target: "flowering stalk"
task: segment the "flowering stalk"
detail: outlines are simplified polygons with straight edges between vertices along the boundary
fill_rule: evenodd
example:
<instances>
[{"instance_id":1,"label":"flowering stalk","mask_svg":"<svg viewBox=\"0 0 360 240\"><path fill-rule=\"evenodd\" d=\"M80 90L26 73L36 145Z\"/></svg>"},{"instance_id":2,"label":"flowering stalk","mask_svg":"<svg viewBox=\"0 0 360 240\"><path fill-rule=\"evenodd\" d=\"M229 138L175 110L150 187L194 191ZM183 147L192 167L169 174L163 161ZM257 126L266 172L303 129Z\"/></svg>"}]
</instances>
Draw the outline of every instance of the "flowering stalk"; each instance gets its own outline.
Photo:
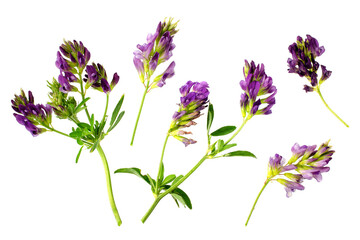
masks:
<instances>
[{"instance_id":1,"label":"flowering stalk","mask_svg":"<svg viewBox=\"0 0 360 240\"><path fill-rule=\"evenodd\" d=\"M332 75L332 71L327 70L326 66L321 65L322 75L319 80L317 72L320 65L315 59L320 56L325 52L324 46L319 47L318 40L307 34L307 37L304 41L299 35L297 38L297 42L290 45L288 49L292 56L292 58L288 58L288 65L289 67L288 72L297 74L301 77L306 77L310 83L311 86L307 85L304 85L304 89L307 93L310 92L314 92L314 91L318 93L322 101L329 111L347 127L349 127L329 106L325 101L320 91L320 85Z\"/></svg>"},{"instance_id":2,"label":"flowering stalk","mask_svg":"<svg viewBox=\"0 0 360 240\"><path fill-rule=\"evenodd\" d=\"M75 162L78 162L81 152L84 146L92 152L96 149L101 157L104 167L110 204L118 225L122 223L114 201L108 163L103 150L100 145L101 140L118 124L124 114L124 111L120 112L121 107L124 97L122 96L112 114L108 130L104 131L107 120L107 113L110 93L119 81L119 76L115 73L110 84L108 83L106 72L102 65L93 63L92 65L88 65L90 58L90 53L82 42L72 41L66 41L60 46L55 64L60 71L58 79L54 78L52 82L48 82L48 86L51 91L49 94L49 102L45 106L41 104L34 104L34 98L31 90L26 97L24 90L11 101L12 107L16 113L14 113L16 120L28 130L34 137L46 131L52 131L73 139L81 146ZM90 98L86 96L86 90L91 87L106 94L106 101L104 113L100 122L95 120L94 113L91 116L87 108L87 103ZM76 124L76 128L73 127L71 132L67 134L57 130L52 125L52 111L60 119L67 119ZM83 110L86 112L88 123L80 121L77 114ZM70 91L81 95L81 100L79 104L74 97L69 95ZM84 69L86 73L84 79L83 76ZM79 88L74 85L79 83Z\"/></svg>"},{"instance_id":3,"label":"flowering stalk","mask_svg":"<svg viewBox=\"0 0 360 240\"><path fill-rule=\"evenodd\" d=\"M158 66L162 63L170 59L172 55L172 51L175 47L173 40L174 35L179 31L176 28L178 22L172 23L172 17L168 21L160 22L157 27L156 32L147 36L147 43L142 45L138 44L137 46L138 50L135 51L133 60L135 67L138 71L139 77L145 88L142 98L133 133L130 145L133 145L134 140L139 120L143 107L146 94L150 92L153 88L162 87L165 85L165 80L174 76L175 61L172 61L164 72L156 77L152 81L151 78L155 71Z\"/></svg>"},{"instance_id":4,"label":"flowering stalk","mask_svg":"<svg viewBox=\"0 0 360 240\"><path fill-rule=\"evenodd\" d=\"M329 140L321 145L316 150L316 145L308 146L305 145L301 146L297 143L295 143L291 150L292 155L285 165L285 159L277 153L273 158L271 156L268 166L268 171L267 178L255 201L245 224L246 227L254 210L259 198L263 191L270 181L275 181L281 184L285 187L286 195L289 198L295 190L303 190L306 188L301 184L305 178L309 180L313 178L320 182L322 179L322 173L327 172L331 169L326 166L332 158L334 152L329 145ZM296 170L297 174L292 172Z\"/></svg>"},{"instance_id":5,"label":"flowering stalk","mask_svg":"<svg viewBox=\"0 0 360 240\"><path fill-rule=\"evenodd\" d=\"M196 141L187 137L191 132L184 131L185 128L195 125L194 119L198 118L201 114L201 110L205 108L208 103L208 85L205 81L200 83L188 81L185 85L180 88L181 97L178 111L174 113L173 118L168 132L166 136L160 161L158 174L156 180L147 175L142 175L140 169L136 168L124 168L114 171L117 173L130 173L136 175L146 181L151 187L155 199L153 203L142 219L143 224L146 221L162 198L169 194L174 198L175 202L180 201L185 206L191 209L192 207L190 199L179 187L182 183L196 171L206 159L225 157L242 156L255 157L255 155L247 151L236 151L224 153L224 151L238 145L231 142L251 118L255 115L263 115L271 113L271 108L275 103L276 87L272 85L272 79L265 74L264 65L255 66L254 61L249 64L246 60L244 70L244 75L246 80L240 82L241 87L244 89L245 93L241 95L241 110L243 114L243 122L240 126L237 131L235 126L224 126L210 133L211 126L214 118L214 112L213 105L209 103L207 119L207 129L208 147L205 154L193 168L184 176L181 175L177 177L173 174L168 176L164 179L164 166L163 161L164 153L168 137L172 136L182 142L186 146L196 143ZM235 132L227 141L220 139L211 144L211 138L226 135ZM264 108L259 108L262 103L267 104Z\"/></svg>"}]
</instances>

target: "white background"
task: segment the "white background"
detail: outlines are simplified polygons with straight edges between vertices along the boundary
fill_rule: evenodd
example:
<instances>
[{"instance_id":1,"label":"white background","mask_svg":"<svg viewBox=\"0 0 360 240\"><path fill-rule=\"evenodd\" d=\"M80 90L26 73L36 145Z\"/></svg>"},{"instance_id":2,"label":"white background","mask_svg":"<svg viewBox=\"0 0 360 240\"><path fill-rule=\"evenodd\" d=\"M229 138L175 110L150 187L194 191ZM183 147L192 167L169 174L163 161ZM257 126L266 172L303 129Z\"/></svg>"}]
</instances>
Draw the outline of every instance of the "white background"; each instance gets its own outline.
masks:
<instances>
[{"instance_id":1,"label":"white background","mask_svg":"<svg viewBox=\"0 0 360 240\"><path fill-rule=\"evenodd\" d=\"M358 110L359 72L359 16L355 1L120 1L65 1L8 1L1 3L0 17L1 27L1 116L2 135L0 169L0 239L262 239L305 239L329 238L356 239L358 235L359 203L358 189L359 157L358 153L359 117ZM110 77L116 70L122 79L111 95L110 111L121 95L126 94L123 108L126 113L121 123L102 143L112 171L124 167L137 167L155 177L165 135L179 99L178 88L188 80L209 82L215 113L213 130L224 125L239 125L241 121L239 103L241 91L239 81L243 79L242 68L245 59L265 64L266 73L272 77L277 88L276 104L270 116L255 116L235 139L239 149L252 151L258 158L224 158L206 161L181 187L192 198L193 210L177 208L170 196L163 199L144 225L139 221L154 200L150 189L143 181L132 175L111 174L116 202L124 225L117 227L109 205L102 163L97 153L84 151L77 165L74 158L79 148L75 142L53 133L46 133L35 138L14 120L10 103L14 93L18 94L20 89L32 90L37 103L46 103L48 90L45 83L60 73L55 66L56 52L63 39L81 40L91 53L91 60L103 64ZM270 183L260 199L248 227L243 226L254 200L266 177L268 158L278 153L289 159L293 144L320 144L329 139L336 152L330 164L331 172L323 174L323 182L304 181L305 190L296 192L288 199L282 186ZM135 45L144 43L148 33L154 33L158 22L169 16L180 20L178 26L180 30L174 39L176 46L172 60L176 61L175 75L163 88L154 90L147 96L133 148L129 144L143 89L132 61ZM323 95L327 102L351 127L347 129L327 110L315 93L305 93L302 88L306 80L287 72L288 47L297 37L312 34L327 51L317 60L334 73L322 86ZM182 143L174 139L169 140L164 159L166 173L184 174L193 167L206 151L205 115L197 120L198 124L190 129L198 143L185 148ZM100 119L105 101L104 94L94 92L88 106ZM54 117L53 126L68 133L73 125L68 121L60 121Z\"/></svg>"}]
</instances>

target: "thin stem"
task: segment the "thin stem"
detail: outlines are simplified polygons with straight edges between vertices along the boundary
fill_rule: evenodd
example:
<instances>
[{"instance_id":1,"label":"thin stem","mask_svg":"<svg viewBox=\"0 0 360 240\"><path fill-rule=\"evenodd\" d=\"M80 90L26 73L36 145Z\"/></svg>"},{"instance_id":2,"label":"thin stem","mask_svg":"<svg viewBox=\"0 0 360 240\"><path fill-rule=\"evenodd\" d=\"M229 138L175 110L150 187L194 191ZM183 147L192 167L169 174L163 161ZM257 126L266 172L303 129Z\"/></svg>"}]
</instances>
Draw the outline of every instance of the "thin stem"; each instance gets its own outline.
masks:
<instances>
[{"instance_id":1,"label":"thin stem","mask_svg":"<svg viewBox=\"0 0 360 240\"><path fill-rule=\"evenodd\" d=\"M102 120L103 123L105 120L108 108L109 98L109 94L106 94L106 104L104 114Z\"/></svg>"},{"instance_id":2,"label":"thin stem","mask_svg":"<svg viewBox=\"0 0 360 240\"><path fill-rule=\"evenodd\" d=\"M329 106L325 101L320 91L320 88L318 87L315 88L316 91L319 95L322 101L328 109L331 112L347 127L349 127L349 125L344 122Z\"/></svg>"},{"instance_id":3,"label":"thin stem","mask_svg":"<svg viewBox=\"0 0 360 240\"><path fill-rule=\"evenodd\" d=\"M184 176L177 182L168 189L159 195L157 197L149 209L146 213L141 220L144 223L153 211L161 199L171 192L175 189L191 175L208 157L206 153L200 161Z\"/></svg>"},{"instance_id":4,"label":"thin stem","mask_svg":"<svg viewBox=\"0 0 360 240\"><path fill-rule=\"evenodd\" d=\"M101 144L98 144L97 149L100 156L102 160L105 172L106 178L108 195L110 203L112 210L117 222L117 223L119 227L122 223L121 219L119 214L115 203L113 194L112 189L111 179L110 176L109 168L106 157L103 150L100 145Z\"/></svg>"},{"instance_id":5,"label":"thin stem","mask_svg":"<svg viewBox=\"0 0 360 240\"><path fill-rule=\"evenodd\" d=\"M245 224L246 227L248 223L254 210L258 200L263 191L267 185L270 181L272 179L267 179L259 193L253 205L249 215Z\"/></svg>"},{"instance_id":6,"label":"thin stem","mask_svg":"<svg viewBox=\"0 0 360 240\"><path fill-rule=\"evenodd\" d=\"M133 144L136 131L139 120L143 106L146 94L147 94L147 92L149 85L149 81L148 81L144 91L140 107L136 121L135 126L134 128L132 137L130 145L132 146Z\"/></svg>"},{"instance_id":7,"label":"thin stem","mask_svg":"<svg viewBox=\"0 0 360 240\"><path fill-rule=\"evenodd\" d=\"M159 193L160 176L161 172L164 171L163 168L163 159L166 146L169 136L169 134L167 133L164 143L163 147L160 161L159 166L157 178L156 183L156 188L155 190L157 196Z\"/></svg>"},{"instance_id":8,"label":"thin stem","mask_svg":"<svg viewBox=\"0 0 360 240\"><path fill-rule=\"evenodd\" d=\"M81 91L82 101L85 99L85 95L83 85L82 77L82 73L79 72L79 76L80 84ZM90 115L88 111L86 103L84 103L85 110L89 123L91 122L90 119Z\"/></svg>"},{"instance_id":9,"label":"thin stem","mask_svg":"<svg viewBox=\"0 0 360 240\"><path fill-rule=\"evenodd\" d=\"M251 118L248 117L244 118L244 119L242 124L234 134L223 144L226 145L240 132L245 125L246 123L246 122Z\"/></svg>"},{"instance_id":10,"label":"thin stem","mask_svg":"<svg viewBox=\"0 0 360 240\"><path fill-rule=\"evenodd\" d=\"M51 127L45 127L48 128L50 131L55 132L64 136L71 138L68 134L62 132L55 129Z\"/></svg>"}]
</instances>

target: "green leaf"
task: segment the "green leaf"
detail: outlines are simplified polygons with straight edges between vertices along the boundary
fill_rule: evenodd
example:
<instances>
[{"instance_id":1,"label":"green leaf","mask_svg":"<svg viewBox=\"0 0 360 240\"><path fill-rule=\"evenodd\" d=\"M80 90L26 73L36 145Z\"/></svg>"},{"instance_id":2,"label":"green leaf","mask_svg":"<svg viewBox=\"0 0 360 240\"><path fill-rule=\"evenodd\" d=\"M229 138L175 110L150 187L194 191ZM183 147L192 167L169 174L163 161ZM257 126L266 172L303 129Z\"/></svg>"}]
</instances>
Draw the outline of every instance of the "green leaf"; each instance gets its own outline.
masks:
<instances>
[{"instance_id":1,"label":"green leaf","mask_svg":"<svg viewBox=\"0 0 360 240\"><path fill-rule=\"evenodd\" d=\"M222 127L218 129L210 134L212 136L221 136L226 135L234 131L237 128L234 126L226 126Z\"/></svg>"},{"instance_id":2,"label":"green leaf","mask_svg":"<svg viewBox=\"0 0 360 240\"><path fill-rule=\"evenodd\" d=\"M77 138L82 136L82 132L76 131L74 131L70 133L69 136L73 138Z\"/></svg>"},{"instance_id":3,"label":"green leaf","mask_svg":"<svg viewBox=\"0 0 360 240\"><path fill-rule=\"evenodd\" d=\"M182 190L180 188L176 188L170 193L173 197L184 205L184 207L189 207L187 208L192 209L192 204L190 199L186 193Z\"/></svg>"},{"instance_id":4,"label":"green leaf","mask_svg":"<svg viewBox=\"0 0 360 240\"><path fill-rule=\"evenodd\" d=\"M235 146L237 146L237 144L235 143L233 144L228 144L224 146L223 145L222 151L229 149Z\"/></svg>"},{"instance_id":5,"label":"green leaf","mask_svg":"<svg viewBox=\"0 0 360 240\"><path fill-rule=\"evenodd\" d=\"M256 158L256 156L252 153L248 151L233 151L235 152L230 152L226 154L223 155L223 157L241 156L250 157Z\"/></svg>"},{"instance_id":6,"label":"green leaf","mask_svg":"<svg viewBox=\"0 0 360 240\"><path fill-rule=\"evenodd\" d=\"M209 105L208 109L207 122L207 130L209 133L214 117L214 111L213 106L210 102Z\"/></svg>"},{"instance_id":7,"label":"green leaf","mask_svg":"<svg viewBox=\"0 0 360 240\"><path fill-rule=\"evenodd\" d=\"M82 146L84 143L81 139L82 138L78 138L76 139L78 144Z\"/></svg>"},{"instance_id":8,"label":"green leaf","mask_svg":"<svg viewBox=\"0 0 360 240\"><path fill-rule=\"evenodd\" d=\"M151 178L149 174L146 175L150 183L152 192L155 193L156 185L156 184L155 180Z\"/></svg>"},{"instance_id":9,"label":"green leaf","mask_svg":"<svg viewBox=\"0 0 360 240\"><path fill-rule=\"evenodd\" d=\"M98 138L91 148L90 151L91 152L92 152L96 149L100 142L100 138Z\"/></svg>"},{"instance_id":10,"label":"green leaf","mask_svg":"<svg viewBox=\"0 0 360 240\"><path fill-rule=\"evenodd\" d=\"M82 122L77 123L78 126L83 129L91 130L91 126L89 124Z\"/></svg>"},{"instance_id":11,"label":"green leaf","mask_svg":"<svg viewBox=\"0 0 360 240\"><path fill-rule=\"evenodd\" d=\"M164 165L161 161L161 163L159 171L159 180L158 178L160 184L163 180L164 178Z\"/></svg>"},{"instance_id":12,"label":"green leaf","mask_svg":"<svg viewBox=\"0 0 360 240\"><path fill-rule=\"evenodd\" d=\"M183 176L184 175L179 175L179 176L175 178L171 185L173 185L177 183Z\"/></svg>"},{"instance_id":13,"label":"green leaf","mask_svg":"<svg viewBox=\"0 0 360 240\"><path fill-rule=\"evenodd\" d=\"M121 169L117 169L114 173L128 173L133 174L141 178L149 184L150 184L151 186L150 181L147 175L143 175L141 174L141 170L138 168L119 168Z\"/></svg>"},{"instance_id":14,"label":"green leaf","mask_svg":"<svg viewBox=\"0 0 360 240\"><path fill-rule=\"evenodd\" d=\"M176 175L174 174L170 174L172 175L168 175L162 182L161 185L165 185L171 182L175 179L176 179Z\"/></svg>"},{"instance_id":15,"label":"green leaf","mask_svg":"<svg viewBox=\"0 0 360 240\"><path fill-rule=\"evenodd\" d=\"M179 209L179 207L180 207L178 202L176 198L173 196L172 197L177 205Z\"/></svg>"},{"instance_id":16,"label":"green leaf","mask_svg":"<svg viewBox=\"0 0 360 240\"><path fill-rule=\"evenodd\" d=\"M125 113L125 111L122 111L119 115L114 124L111 126L110 127L108 130L108 132L109 132L115 128L116 126L120 121Z\"/></svg>"},{"instance_id":17,"label":"green leaf","mask_svg":"<svg viewBox=\"0 0 360 240\"><path fill-rule=\"evenodd\" d=\"M122 105L124 99L124 95L122 95L122 96L114 109L112 115L110 123L110 127L113 124L116 119L116 117L117 117Z\"/></svg>"},{"instance_id":18,"label":"green leaf","mask_svg":"<svg viewBox=\"0 0 360 240\"><path fill-rule=\"evenodd\" d=\"M223 151L224 141L220 139L220 140L217 141L217 151L219 152Z\"/></svg>"},{"instance_id":19,"label":"green leaf","mask_svg":"<svg viewBox=\"0 0 360 240\"><path fill-rule=\"evenodd\" d=\"M82 107L90 98L91 97L86 97L88 98L85 98L82 102L81 101L75 109L74 112L75 114L79 112L85 108L82 108Z\"/></svg>"},{"instance_id":20,"label":"green leaf","mask_svg":"<svg viewBox=\"0 0 360 240\"><path fill-rule=\"evenodd\" d=\"M84 146L84 144L80 149L76 157L76 162L77 164L81 153Z\"/></svg>"}]
</instances>

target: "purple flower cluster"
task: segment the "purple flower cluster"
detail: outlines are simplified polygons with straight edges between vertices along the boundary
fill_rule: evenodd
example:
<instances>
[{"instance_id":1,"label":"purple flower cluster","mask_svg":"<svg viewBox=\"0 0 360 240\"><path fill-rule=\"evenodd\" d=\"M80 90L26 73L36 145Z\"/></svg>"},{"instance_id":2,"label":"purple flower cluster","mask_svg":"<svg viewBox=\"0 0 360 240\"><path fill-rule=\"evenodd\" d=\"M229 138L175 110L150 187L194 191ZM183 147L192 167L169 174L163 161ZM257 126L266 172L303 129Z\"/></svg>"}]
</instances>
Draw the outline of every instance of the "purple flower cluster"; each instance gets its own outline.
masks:
<instances>
[{"instance_id":1,"label":"purple flower cluster","mask_svg":"<svg viewBox=\"0 0 360 240\"><path fill-rule=\"evenodd\" d=\"M297 73L301 77L306 77L310 82L312 86L304 85L304 89L306 92L310 92L314 91L314 88L330 77L332 72L327 70L325 66L321 65L322 75L318 83L318 76L317 72L319 68L319 63L315 59L320 56L325 52L324 45L320 47L318 41L308 34L305 42L299 35L297 38L297 42L290 45L288 49L292 56L292 58L289 58L287 62L289 67L288 72L291 73Z\"/></svg>"},{"instance_id":2,"label":"purple flower cluster","mask_svg":"<svg viewBox=\"0 0 360 240\"><path fill-rule=\"evenodd\" d=\"M270 158L268 169L268 174L267 178L271 179L280 174L281 174L289 179L279 178L275 180L285 186L287 197L290 197L295 190L304 190L304 186L301 184L304 178L310 180L313 178L320 182L322 179L322 173L327 172L331 169L326 166L332 158L332 156L335 151L331 150L331 146L329 146L329 142L323 143L316 151L316 145L308 146L305 145L301 146L296 143L292 148L292 156L286 164L284 158L277 154L272 158ZM295 170L299 174L290 173L291 170Z\"/></svg>"},{"instance_id":3,"label":"purple flower cluster","mask_svg":"<svg viewBox=\"0 0 360 240\"><path fill-rule=\"evenodd\" d=\"M264 65L255 65L254 60L249 64L247 60L245 60L245 65L243 69L245 80L240 81L240 86L245 92L241 94L240 104L243 117L245 118L247 116L251 117L256 114L265 114L263 115L271 114L271 109L275 102L275 96L277 92L276 88L273 84L272 78L266 75ZM267 104L264 108L260 109L260 104ZM267 97L259 99L261 98L259 97L264 95L268 95Z\"/></svg>"},{"instance_id":4,"label":"purple flower cluster","mask_svg":"<svg viewBox=\"0 0 360 240\"><path fill-rule=\"evenodd\" d=\"M183 142L187 146L190 144L196 143L196 141L192 139L189 139L181 135L190 134L192 132L186 132L181 129L188 127L197 123L193 121L201 115L201 110L207 107L209 91L208 89L209 87L208 83L204 81L202 82L195 82L189 81L180 88L181 97L178 111L174 113L172 122L169 131L169 135L170 135Z\"/></svg>"},{"instance_id":5,"label":"purple flower cluster","mask_svg":"<svg viewBox=\"0 0 360 240\"><path fill-rule=\"evenodd\" d=\"M84 80L86 83L85 87L87 90L90 86L97 90L101 91L105 93L110 93L111 91L116 85L119 81L120 78L118 74L115 72L112 79L111 83L109 84L107 79L107 75L105 70L103 66L98 63L98 64L93 63L92 65L87 65L86 68L86 74Z\"/></svg>"},{"instance_id":6,"label":"purple flower cluster","mask_svg":"<svg viewBox=\"0 0 360 240\"><path fill-rule=\"evenodd\" d=\"M176 33L177 22L173 24L171 17L168 22L160 22L157 27L156 32L147 36L147 42L142 45L138 44L137 47L139 49L134 52L134 57L133 61L136 68L139 74L141 80L144 84L145 79L149 80L152 75L156 69L158 65L170 59L173 54L172 51L175 47L175 45L173 42L173 38ZM151 88L161 87L165 84L165 80L172 77L174 73L175 62L173 61L164 72L155 78L151 85Z\"/></svg>"},{"instance_id":7,"label":"purple flower cluster","mask_svg":"<svg viewBox=\"0 0 360 240\"><path fill-rule=\"evenodd\" d=\"M34 104L34 99L33 95L31 91L28 92L28 99L23 90L21 90L21 95L15 95L15 99L11 100L13 110L17 113L13 114L19 124L23 125L34 137L47 130L46 129L37 127L37 125L41 125L45 127L49 127L51 123L52 109L50 105Z\"/></svg>"},{"instance_id":8,"label":"purple flower cluster","mask_svg":"<svg viewBox=\"0 0 360 240\"><path fill-rule=\"evenodd\" d=\"M74 75L78 73L81 74L89 60L91 55L90 53L80 40L79 44L75 39L73 42L69 41L65 41L59 48L60 51L57 52L57 58L55 63L56 67L60 70L60 75L58 76L58 80L61 86L60 89L62 92L67 93L71 91L78 91L76 87L70 84L71 83L81 81Z\"/></svg>"},{"instance_id":9,"label":"purple flower cluster","mask_svg":"<svg viewBox=\"0 0 360 240\"><path fill-rule=\"evenodd\" d=\"M84 69L87 74L84 80L86 84L85 88L88 89L90 86L96 89L105 93L109 93L119 81L119 77L117 73L114 74L112 81L109 85L107 78L106 72L102 65L98 64L87 65L90 59L91 54L81 41L78 43L75 39L73 42L69 41L65 41L59 48L61 50L57 52L57 59L55 65L59 68L60 72L58 79L61 86L60 91L67 93L71 91L78 91L78 89L70 83L81 81L74 75L77 74L81 75Z\"/></svg>"}]
</instances>

